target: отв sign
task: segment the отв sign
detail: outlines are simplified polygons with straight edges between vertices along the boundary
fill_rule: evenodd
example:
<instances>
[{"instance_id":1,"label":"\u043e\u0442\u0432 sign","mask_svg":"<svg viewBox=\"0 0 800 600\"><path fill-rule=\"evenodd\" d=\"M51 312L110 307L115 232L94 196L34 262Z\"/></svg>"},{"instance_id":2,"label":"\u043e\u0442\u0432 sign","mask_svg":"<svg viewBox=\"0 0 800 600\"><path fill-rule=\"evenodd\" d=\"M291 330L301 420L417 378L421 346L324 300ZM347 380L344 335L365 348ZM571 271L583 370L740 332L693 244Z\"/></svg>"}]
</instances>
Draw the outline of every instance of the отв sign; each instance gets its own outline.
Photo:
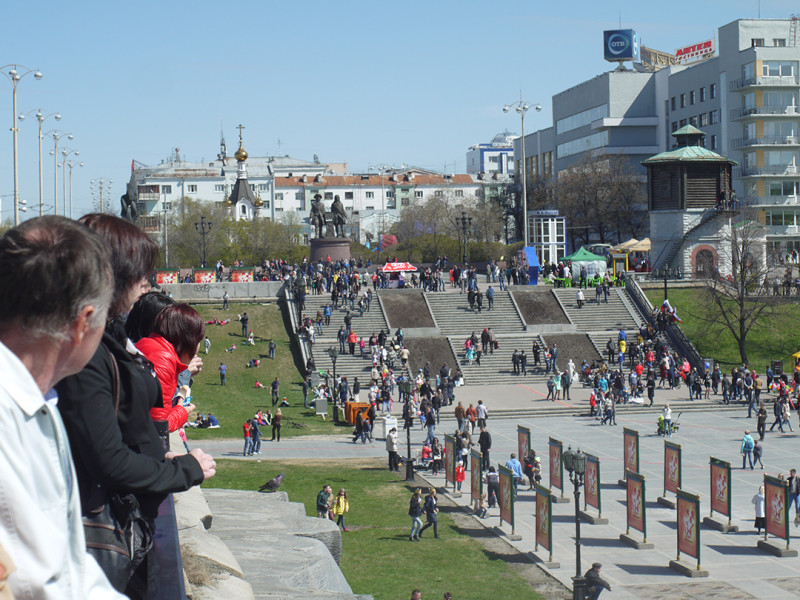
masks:
<instances>
[{"instance_id":1,"label":"\u043e\u0442\u0432 sign","mask_svg":"<svg viewBox=\"0 0 800 600\"><path fill-rule=\"evenodd\" d=\"M624 30L610 30L604 31L604 56L605 60L613 62L624 61L640 61L640 46L637 31L630 29Z\"/></svg>"}]
</instances>

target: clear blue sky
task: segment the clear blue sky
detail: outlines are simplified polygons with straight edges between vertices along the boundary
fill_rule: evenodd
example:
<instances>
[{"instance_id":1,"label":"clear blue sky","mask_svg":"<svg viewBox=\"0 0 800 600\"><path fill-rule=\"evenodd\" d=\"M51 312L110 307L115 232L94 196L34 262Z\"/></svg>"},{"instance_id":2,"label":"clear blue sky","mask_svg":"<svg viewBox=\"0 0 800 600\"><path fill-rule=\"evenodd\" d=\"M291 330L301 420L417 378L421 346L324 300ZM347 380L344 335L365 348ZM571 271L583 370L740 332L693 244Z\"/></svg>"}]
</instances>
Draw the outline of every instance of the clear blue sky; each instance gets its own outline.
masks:
<instances>
[{"instance_id":1,"label":"clear blue sky","mask_svg":"<svg viewBox=\"0 0 800 600\"><path fill-rule=\"evenodd\" d=\"M459 1L357 2L211 1L69 2L47 0L37 3L15 2L4 10L4 26L0 42L0 65L14 62L43 71L41 82L27 76L18 87L18 113L40 108L62 113L63 121L44 123L75 135L69 146L80 151L85 166L72 171L75 217L91 209L90 178L113 177L114 210L129 178L131 159L156 165L177 146L187 161L211 160L218 151L221 122L231 155L237 140L236 124L245 124L245 147L251 155L286 154L309 161L316 153L322 162L348 162L351 171L365 171L370 164L411 164L433 169L464 172L467 147L488 140L505 129L519 133L519 118L501 111L503 105L520 98L544 105L541 114L530 113L527 124L530 131L551 123L551 95L612 68L602 56L602 30L620 26L637 29L644 45L666 51L713 37L723 23L758 16L759 0L701 0L695 3L620 1L517 2ZM0 191L3 221L12 217L13 192L10 83L3 77L0 86L0 152ZM38 160L36 119L27 119L20 134L20 195L38 210ZM800 7L795 0L760 0L762 18L786 18ZM45 204L52 204L53 185L52 140L45 139Z\"/></svg>"}]
</instances>

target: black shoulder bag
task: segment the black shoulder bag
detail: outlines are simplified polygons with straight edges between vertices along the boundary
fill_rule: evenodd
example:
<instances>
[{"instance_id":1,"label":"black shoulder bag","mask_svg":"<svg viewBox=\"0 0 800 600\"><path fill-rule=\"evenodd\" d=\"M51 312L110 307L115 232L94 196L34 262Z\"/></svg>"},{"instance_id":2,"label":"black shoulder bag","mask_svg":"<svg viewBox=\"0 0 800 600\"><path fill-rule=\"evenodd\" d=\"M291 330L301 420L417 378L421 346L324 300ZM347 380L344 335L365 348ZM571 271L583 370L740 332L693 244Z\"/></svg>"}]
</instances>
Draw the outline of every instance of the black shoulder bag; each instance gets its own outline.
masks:
<instances>
[{"instance_id":1,"label":"black shoulder bag","mask_svg":"<svg viewBox=\"0 0 800 600\"><path fill-rule=\"evenodd\" d=\"M134 494L126 494L112 493L98 485L98 492L104 495L104 501L96 508L83 517L87 551L94 557L114 587L120 592L124 592L129 580L153 546L153 529L151 523L141 514L138 500ZM111 352L106 349L110 358L113 375L115 416L119 410L121 385L117 361Z\"/></svg>"}]
</instances>

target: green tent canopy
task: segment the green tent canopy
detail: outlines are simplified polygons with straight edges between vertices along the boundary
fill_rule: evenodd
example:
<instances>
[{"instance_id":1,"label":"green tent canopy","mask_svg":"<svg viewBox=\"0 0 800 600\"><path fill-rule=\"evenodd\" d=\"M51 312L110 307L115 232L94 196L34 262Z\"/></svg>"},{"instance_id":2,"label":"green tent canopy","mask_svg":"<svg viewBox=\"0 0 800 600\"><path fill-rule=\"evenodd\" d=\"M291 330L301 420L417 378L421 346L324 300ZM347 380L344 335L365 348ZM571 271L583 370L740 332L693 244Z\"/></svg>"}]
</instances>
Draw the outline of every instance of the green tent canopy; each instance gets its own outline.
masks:
<instances>
[{"instance_id":1,"label":"green tent canopy","mask_svg":"<svg viewBox=\"0 0 800 600\"><path fill-rule=\"evenodd\" d=\"M581 247L578 251L568 256L563 257L561 260L564 261L579 262L602 261L605 265L606 259L605 257L596 255Z\"/></svg>"}]
</instances>

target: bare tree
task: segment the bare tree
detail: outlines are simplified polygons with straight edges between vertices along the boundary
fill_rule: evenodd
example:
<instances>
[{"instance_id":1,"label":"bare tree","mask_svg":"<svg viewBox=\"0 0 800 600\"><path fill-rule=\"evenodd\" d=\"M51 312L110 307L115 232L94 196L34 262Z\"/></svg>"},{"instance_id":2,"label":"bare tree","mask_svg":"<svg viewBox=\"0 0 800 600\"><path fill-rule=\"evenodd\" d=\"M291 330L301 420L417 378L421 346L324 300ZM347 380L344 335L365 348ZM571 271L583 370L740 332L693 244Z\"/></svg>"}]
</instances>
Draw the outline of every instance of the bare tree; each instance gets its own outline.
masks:
<instances>
[{"instance_id":1,"label":"bare tree","mask_svg":"<svg viewBox=\"0 0 800 600\"><path fill-rule=\"evenodd\" d=\"M644 223L643 217L637 218L637 206L643 203L644 185L641 177L637 176L628 160L618 155L596 154L587 152L582 159L560 174L554 186L558 209L566 218L573 248L596 240L603 243L638 233Z\"/></svg>"},{"instance_id":2,"label":"bare tree","mask_svg":"<svg viewBox=\"0 0 800 600\"><path fill-rule=\"evenodd\" d=\"M696 317L711 325L719 325L728 330L737 343L742 363L748 364L747 337L753 326L764 324L775 314L775 298L758 294L763 285L773 274L764 254L765 242L765 227L744 214L736 221L731 222L728 230L722 237L719 254L720 274L712 279L704 291L702 305Z\"/></svg>"}]
</instances>

